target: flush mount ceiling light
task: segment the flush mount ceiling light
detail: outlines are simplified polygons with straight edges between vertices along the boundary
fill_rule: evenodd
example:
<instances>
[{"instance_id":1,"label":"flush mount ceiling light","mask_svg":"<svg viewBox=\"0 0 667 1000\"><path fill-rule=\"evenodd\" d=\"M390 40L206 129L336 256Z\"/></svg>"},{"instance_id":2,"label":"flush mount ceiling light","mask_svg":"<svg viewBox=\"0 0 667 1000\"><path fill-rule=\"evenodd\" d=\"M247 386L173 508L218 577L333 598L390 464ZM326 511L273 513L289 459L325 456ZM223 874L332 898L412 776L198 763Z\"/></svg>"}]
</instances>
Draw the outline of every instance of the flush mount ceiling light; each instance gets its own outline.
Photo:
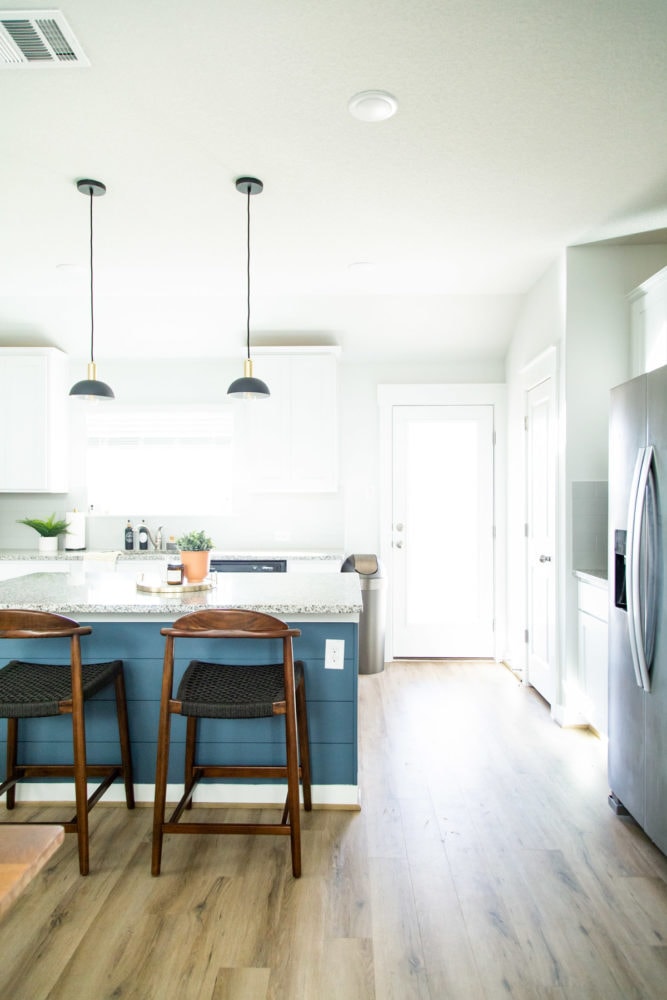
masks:
<instances>
[{"instance_id":1,"label":"flush mount ceiling light","mask_svg":"<svg viewBox=\"0 0 667 1000\"><path fill-rule=\"evenodd\" d=\"M353 117L365 122L377 122L387 120L397 112L398 103L395 97L387 92L379 90L368 90L356 94L348 101L348 108Z\"/></svg>"},{"instance_id":2,"label":"flush mount ceiling light","mask_svg":"<svg viewBox=\"0 0 667 1000\"><path fill-rule=\"evenodd\" d=\"M90 346L90 361L87 367L87 378L72 385L69 395L84 399L115 399L112 389L105 383L96 378L96 365L94 361L94 298L93 245L93 198L103 196L106 192L106 187L102 182L88 179L77 180L77 189L83 194L89 196L90 212L90 314L91 323Z\"/></svg>"},{"instance_id":3,"label":"flush mount ceiling light","mask_svg":"<svg viewBox=\"0 0 667 1000\"><path fill-rule=\"evenodd\" d=\"M236 187L239 192L246 195L247 199L247 311L246 337L247 355L244 365L244 376L236 380L229 386L228 395L241 399L267 399L270 395L269 387L261 380L253 377L252 370L252 361L250 357L250 196L261 193L263 189L263 183L255 177L241 177L236 180Z\"/></svg>"}]
</instances>

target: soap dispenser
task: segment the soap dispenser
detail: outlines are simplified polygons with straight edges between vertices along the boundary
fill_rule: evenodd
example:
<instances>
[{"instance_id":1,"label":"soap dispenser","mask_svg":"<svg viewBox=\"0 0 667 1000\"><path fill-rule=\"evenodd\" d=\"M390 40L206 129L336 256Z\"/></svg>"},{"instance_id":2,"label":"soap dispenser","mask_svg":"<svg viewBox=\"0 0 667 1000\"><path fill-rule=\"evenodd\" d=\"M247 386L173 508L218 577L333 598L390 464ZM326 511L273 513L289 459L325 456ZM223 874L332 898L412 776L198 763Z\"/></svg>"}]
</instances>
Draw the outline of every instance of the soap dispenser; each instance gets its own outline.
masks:
<instances>
[{"instance_id":1,"label":"soap dispenser","mask_svg":"<svg viewBox=\"0 0 667 1000\"><path fill-rule=\"evenodd\" d=\"M142 520L138 533L139 537L139 550L148 550L148 530L146 525L144 521Z\"/></svg>"}]
</instances>

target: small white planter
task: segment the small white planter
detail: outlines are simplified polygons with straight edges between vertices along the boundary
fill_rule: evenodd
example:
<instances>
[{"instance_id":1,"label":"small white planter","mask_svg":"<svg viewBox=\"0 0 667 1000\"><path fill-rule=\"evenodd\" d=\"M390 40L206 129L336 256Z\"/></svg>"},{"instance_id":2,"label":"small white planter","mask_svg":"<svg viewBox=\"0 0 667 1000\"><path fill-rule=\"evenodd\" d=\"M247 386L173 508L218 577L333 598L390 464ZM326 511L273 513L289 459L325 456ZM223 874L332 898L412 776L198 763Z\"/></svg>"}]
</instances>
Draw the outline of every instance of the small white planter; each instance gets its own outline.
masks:
<instances>
[{"instance_id":1,"label":"small white planter","mask_svg":"<svg viewBox=\"0 0 667 1000\"><path fill-rule=\"evenodd\" d=\"M39 536L38 551L41 553L54 553L58 551L58 536Z\"/></svg>"}]
</instances>

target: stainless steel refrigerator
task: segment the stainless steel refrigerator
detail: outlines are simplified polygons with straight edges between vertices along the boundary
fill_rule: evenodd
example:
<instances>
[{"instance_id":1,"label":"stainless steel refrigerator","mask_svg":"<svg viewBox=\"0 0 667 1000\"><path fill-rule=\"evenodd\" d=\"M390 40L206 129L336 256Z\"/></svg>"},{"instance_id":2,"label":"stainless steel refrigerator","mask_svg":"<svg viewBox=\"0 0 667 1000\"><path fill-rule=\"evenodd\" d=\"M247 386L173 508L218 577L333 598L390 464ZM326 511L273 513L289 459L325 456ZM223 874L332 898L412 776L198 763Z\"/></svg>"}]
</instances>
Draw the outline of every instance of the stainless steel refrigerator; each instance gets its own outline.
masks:
<instances>
[{"instance_id":1,"label":"stainless steel refrigerator","mask_svg":"<svg viewBox=\"0 0 667 1000\"><path fill-rule=\"evenodd\" d=\"M610 805L619 813L628 811L663 852L667 853L667 610L665 604L665 568L667 564L667 366L631 380L611 391L609 477L609 559L610 583L609 634L609 766Z\"/></svg>"}]
</instances>

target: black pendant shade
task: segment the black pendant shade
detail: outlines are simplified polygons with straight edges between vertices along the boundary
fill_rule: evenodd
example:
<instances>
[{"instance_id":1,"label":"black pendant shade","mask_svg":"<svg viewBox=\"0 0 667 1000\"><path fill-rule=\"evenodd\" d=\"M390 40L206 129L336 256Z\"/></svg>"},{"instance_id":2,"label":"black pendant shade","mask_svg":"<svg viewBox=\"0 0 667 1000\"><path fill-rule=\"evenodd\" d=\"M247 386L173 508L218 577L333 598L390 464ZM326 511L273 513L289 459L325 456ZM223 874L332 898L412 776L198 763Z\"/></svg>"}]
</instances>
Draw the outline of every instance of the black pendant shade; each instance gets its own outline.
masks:
<instances>
[{"instance_id":1,"label":"black pendant shade","mask_svg":"<svg viewBox=\"0 0 667 1000\"><path fill-rule=\"evenodd\" d=\"M110 386L102 381L95 378L96 370L96 365L88 364L88 374L90 377L73 384L68 395L82 398L93 399L101 398L106 399L111 399L115 398L114 393Z\"/></svg>"},{"instance_id":2,"label":"black pendant shade","mask_svg":"<svg viewBox=\"0 0 667 1000\"><path fill-rule=\"evenodd\" d=\"M94 359L94 302L93 259L93 197L103 196L106 192L106 187L102 182L88 179L77 180L77 188L83 194L89 196L90 206L90 315L91 319L90 354L90 361L87 367L87 378L78 382L71 387L69 395L84 399L115 399L113 391L107 384L97 379L96 374L96 365Z\"/></svg>"},{"instance_id":3,"label":"black pendant shade","mask_svg":"<svg viewBox=\"0 0 667 1000\"><path fill-rule=\"evenodd\" d=\"M250 399L253 398L262 398L270 396L270 391L266 383L252 375L252 362L249 358L244 363L244 376L233 381L230 385L227 394L240 398Z\"/></svg>"},{"instance_id":4,"label":"black pendant shade","mask_svg":"<svg viewBox=\"0 0 667 1000\"><path fill-rule=\"evenodd\" d=\"M253 377L252 362L250 355L250 196L259 193L263 190L263 183L255 177L241 177L236 180L236 187L239 192L247 195L247 314L246 335L247 355L244 365L244 373L243 377L236 379L229 387L227 394L240 399L265 399L271 395L268 386L260 379Z\"/></svg>"}]
</instances>

